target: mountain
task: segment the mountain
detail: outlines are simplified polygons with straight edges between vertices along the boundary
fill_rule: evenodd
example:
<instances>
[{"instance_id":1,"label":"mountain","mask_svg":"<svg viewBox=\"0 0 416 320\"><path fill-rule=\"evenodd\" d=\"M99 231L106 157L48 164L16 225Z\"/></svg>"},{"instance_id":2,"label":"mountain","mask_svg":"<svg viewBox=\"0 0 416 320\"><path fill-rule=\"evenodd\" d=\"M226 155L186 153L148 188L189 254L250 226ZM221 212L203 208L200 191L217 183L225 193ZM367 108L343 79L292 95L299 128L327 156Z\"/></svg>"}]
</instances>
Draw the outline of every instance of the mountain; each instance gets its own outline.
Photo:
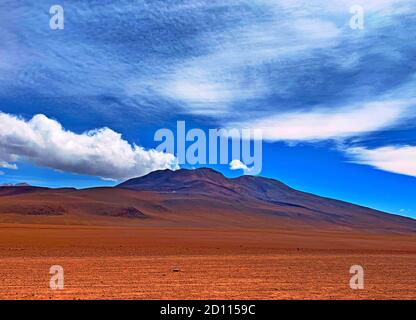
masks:
<instances>
[{"instance_id":1,"label":"mountain","mask_svg":"<svg viewBox=\"0 0 416 320\"><path fill-rule=\"evenodd\" d=\"M0 222L10 222L84 224L148 225L239 228L266 228L286 230L294 230L308 228L315 230L329 230L377 232L416 232L416 220L386 213L341 201L322 197L296 190L277 180L262 177L246 176L235 178L228 178L213 169L202 168L193 170L163 171L156 171L142 177L131 179L113 188L96 188L80 190L72 189L52 189L29 187L0 187Z\"/></svg>"},{"instance_id":2,"label":"mountain","mask_svg":"<svg viewBox=\"0 0 416 320\"><path fill-rule=\"evenodd\" d=\"M197 200L202 201L212 200L216 203L226 203L229 207L239 203L240 208L255 213L268 214L283 217L307 224L322 223L340 226L376 228L382 225L388 229L402 228L416 230L416 220L386 213L341 201L322 197L296 190L279 181L268 178L253 176L243 176L236 178L227 178L217 171L207 168L192 170L183 169L176 171L166 170L153 172L143 177L131 179L117 186L118 188L162 194L174 194L181 199L182 204L188 202L190 209Z\"/></svg>"},{"instance_id":3,"label":"mountain","mask_svg":"<svg viewBox=\"0 0 416 320\"><path fill-rule=\"evenodd\" d=\"M235 195L233 179L228 179L220 173L214 170L206 168L192 170L184 169L174 171L168 170L155 171L145 176L129 180L117 186L119 188L129 189L139 191L152 191L160 193L202 194Z\"/></svg>"},{"instance_id":4,"label":"mountain","mask_svg":"<svg viewBox=\"0 0 416 320\"><path fill-rule=\"evenodd\" d=\"M176 171L166 170L156 171L142 177L131 179L115 187L139 191L148 191L160 193L173 193L185 195L200 195L230 199L238 201L256 200L283 205L296 205L299 200L303 203L307 194L295 190L281 182L273 179L251 176L243 176L236 178L227 178L222 174L214 170L207 168L202 168L193 170L183 169Z\"/></svg>"},{"instance_id":5,"label":"mountain","mask_svg":"<svg viewBox=\"0 0 416 320\"><path fill-rule=\"evenodd\" d=\"M6 184L1 184L0 187L14 187L12 186L17 187L30 187L30 184L23 182L21 183L14 184L10 184L4 183Z\"/></svg>"}]
</instances>

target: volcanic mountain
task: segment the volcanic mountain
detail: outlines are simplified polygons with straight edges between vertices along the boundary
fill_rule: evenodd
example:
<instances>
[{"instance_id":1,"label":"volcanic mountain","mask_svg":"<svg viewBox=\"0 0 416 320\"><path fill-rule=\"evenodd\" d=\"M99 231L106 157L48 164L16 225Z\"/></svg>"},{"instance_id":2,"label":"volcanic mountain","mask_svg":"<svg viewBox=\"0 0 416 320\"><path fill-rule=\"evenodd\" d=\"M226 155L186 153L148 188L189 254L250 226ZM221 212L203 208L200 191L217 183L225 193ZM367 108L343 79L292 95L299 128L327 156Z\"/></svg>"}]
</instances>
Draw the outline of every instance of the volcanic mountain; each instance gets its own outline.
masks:
<instances>
[{"instance_id":1,"label":"volcanic mountain","mask_svg":"<svg viewBox=\"0 0 416 320\"><path fill-rule=\"evenodd\" d=\"M156 171L142 177L129 180L113 188L96 188L79 190L73 189L50 189L25 186L17 187L0 187L0 222L61 223L69 224L144 225L211 227L261 228L284 229L311 228L315 230L358 230L370 232L416 232L416 220L386 213L341 201L322 197L296 190L276 180L262 177L246 176L235 178L228 178L213 169L202 168L193 170L182 169L177 171Z\"/></svg>"}]
</instances>

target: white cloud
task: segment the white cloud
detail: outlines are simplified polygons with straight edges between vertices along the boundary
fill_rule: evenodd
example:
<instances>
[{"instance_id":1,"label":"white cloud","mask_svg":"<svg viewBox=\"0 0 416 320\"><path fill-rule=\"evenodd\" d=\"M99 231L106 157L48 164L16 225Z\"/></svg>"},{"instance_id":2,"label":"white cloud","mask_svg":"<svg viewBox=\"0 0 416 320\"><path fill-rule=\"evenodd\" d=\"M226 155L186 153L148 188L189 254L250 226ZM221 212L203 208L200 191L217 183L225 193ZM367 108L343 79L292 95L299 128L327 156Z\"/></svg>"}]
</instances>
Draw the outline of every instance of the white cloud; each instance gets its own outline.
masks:
<instances>
[{"instance_id":1,"label":"white cloud","mask_svg":"<svg viewBox=\"0 0 416 320\"><path fill-rule=\"evenodd\" d=\"M0 168L11 169L15 170L17 169L17 165L16 164L12 164L5 161L0 160Z\"/></svg>"},{"instance_id":2,"label":"white cloud","mask_svg":"<svg viewBox=\"0 0 416 320\"><path fill-rule=\"evenodd\" d=\"M313 41L320 41L337 39L341 33L340 29L333 23L328 21L316 19L298 19L293 22L296 33L308 35L306 39L310 41L309 45L312 47L319 47L319 43Z\"/></svg>"},{"instance_id":3,"label":"white cloud","mask_svg":"<svg viewBox=\"0 0 416 320\"><path fill-rule=\"evenodd\" d=\"M174 155L159 152L155 150L146 150L139 146L131 145L118 133L108 128L96 129L80 134L65 130L60 123L43 115L36 115L29 121L4 113L0 113L0 164L13 169L14 165L7 162L23 159L41 166L73 173L97 176L104 178L120 180L143 175L158 169L178 169L177 161Z\"/></svg>"},{"instance_id":4,"label":"white cloud","mask_svg":"<svg viewBox=\"0 0 416 320\"><path fill-rule=\"evenodd\" d=\"M306 0L293 0L289 1L285 0L281 0L276 2L273 2L277 8L296 9L300 8L312 10L311 9L335 13L348 13L348 9L352 6L357 5L361 5L367 12L389 13L395 10L400 10L401 13L403 8L411 10L409 6L412 4L412 0L368 0L364 2L360 2L356 0L339 0L335 1L319 0L312 1ZM268 3L270 3L270 0L258 0Z\"/></svg>"},{"instance_id":5,"label":"white cloud","mask_svg":"<svg viewBox=\"0 0 416 320\"><path fill-rule=\"evenodd\" d=\"M286 19L282 20L279 16L272 19L247 20L245 24L230 28L214 34L208 32L202 36L198 46L209 49L207 54L191 58L177 65L171 74L163 78L160 82L153 85L160 94L183 102L187 107L187 111L192 114L215 115L222 116L235 110L231 106L235 103L263 97L275 92L279 89L268 84L268 74L263 74L258 69L266 64L275 62L280 59L292 59L306 56L314 50L328 48L336 45L341 38L341 31L333 22L315 18L311 19L306 18L294 19L288 23ZM280 86L285 87L286 80L282 76ZM286 32L278 32L282 29Z\"/></svg>"},{"instance_id":6,"label":"white cloud","mask_svg":"<svg viewBox=\"0 0 416 320\"><path fill-rule=\"evenodd\" d=\"M243 170L244 172L244 174L249 174L253 172L254 167L252 168L250 168L240 160L236 159L234 159L229 163L230 169L231 170Z\"/></svg>"},{"instance_id":7,"label":"white cloud","mask_svg":"<svg viewBox=\"0 0 416 320\"><path fill-rule=\"evenodd\" d=\"M253 128L262 130L264 139L270 141L286 140L287 141L314 141L350 137L376 131L388 127L411 115L405 112L416 102L410 98L409 100L395 100L389 101L368 103L360 107L346 107L338 109L318 109L302 112L290 112L273 115L266 118L240 123L233 124L229 127Z\"/></svg>"},{"instance_id":8,"label":"white cloud","mask_svg":"<svg viewBox=\"0 0 416 320\"><path fill-rule=\"evenodd\" d=\"M188 111L195 114L214 115L218 115L227 111L226 104L233 99L233 92L223 83L210 82L207 80L194 79L193 81L184 80L180 80L169 82L164 90L164 92L169 98L178 99L184 102L189 106L192 106Z\"/></svg>"},{"instance_id":9,"label":"white cloud","mask_svg":"<svg viewBox=\"0 0 416 320\"><path fill-rule=\"evenodd\" d=\"M246 165L239 160L237 159L233 160L232 160L229 165L230 165L230 170L248 170L248 169L247 165Z\"/></svg>"},{"instance_id":10,"label":"white cloud","mask_svg":"<svg viewBox=\"0 0 416 320\"><path fill-rule=\"evenodd\" d=\"M347 154L352 157L353 162L372 166L378 169L390 172L416 177L416 146L387 146L374 149L369 149L362 147L357 147L346 149Z\"/></svg>"},{"instance_id":11,"label":"white cloud","mask_svg":"<svg viewBox=\"0 0 416 320\"><path fill-rule=\"evenodd\" d=\"M169 93L171 90L171 96L178 97L191 103L196 103L201 102L206 103L210 103L222 101L227 101L230 97L228 91L223 88L221 88L218 84L205 82L207 83L196 83L183 80L172 83L168 91Z\"/></svg>"}]
</instances>

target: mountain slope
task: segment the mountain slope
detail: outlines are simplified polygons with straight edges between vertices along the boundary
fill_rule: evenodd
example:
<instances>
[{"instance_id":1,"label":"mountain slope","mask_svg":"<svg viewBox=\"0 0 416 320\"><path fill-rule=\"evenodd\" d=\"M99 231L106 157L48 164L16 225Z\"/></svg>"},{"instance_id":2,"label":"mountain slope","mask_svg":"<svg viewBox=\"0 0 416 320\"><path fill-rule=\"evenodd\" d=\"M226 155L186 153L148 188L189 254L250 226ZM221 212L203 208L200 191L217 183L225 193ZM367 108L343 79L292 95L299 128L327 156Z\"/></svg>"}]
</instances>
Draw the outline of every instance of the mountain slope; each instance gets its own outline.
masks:
<instances>
[{"instance_id":1,"label":"mountain slope","mask_svg":"<svg viewBox=\"0 0 416 320\"><path fill-rule=\"evenodd\" d=\"M129 180L113 188L96 188L80 190L72 189L53 189L30 187L0 187L0 222L104 225L138 225L223 228L256 228L286 230L301 230L308 228L317 231L343 231L354 230L378 233L416 232L416 220L394 215L336 200L321 197L296 190L276 180L261 177L245 176L230 179L213 170L204 168L195 170L157 171L146 176Z\"/></svg>"},{"instance_id":2,"label":"mountain slope","mask_svg":"<svg viewBox=\"0 0 416 320\"><path fill-rule=\"evenodd\" d=\"M416 220L405 217L389 214L368 208L337 200L322 197L296 190L277 180L262 177L248 176L243 176L236 178L226 178L220 173L208 168L192 170L183 169L176 171L165 170L153 172L143 177L131 179L117 186L119 188L140 191L154 192L161 194L174 194L183 198L181 202L194 202L199 198L200 200L205 198L214 199L231 204L239 203L240 207L247 207L254 212L266 212L287 217L310 224L318 221L341 226L373 228L375 229L381 226L386 229L402 228L416 230Z\"/></svg>"}]
</instances>

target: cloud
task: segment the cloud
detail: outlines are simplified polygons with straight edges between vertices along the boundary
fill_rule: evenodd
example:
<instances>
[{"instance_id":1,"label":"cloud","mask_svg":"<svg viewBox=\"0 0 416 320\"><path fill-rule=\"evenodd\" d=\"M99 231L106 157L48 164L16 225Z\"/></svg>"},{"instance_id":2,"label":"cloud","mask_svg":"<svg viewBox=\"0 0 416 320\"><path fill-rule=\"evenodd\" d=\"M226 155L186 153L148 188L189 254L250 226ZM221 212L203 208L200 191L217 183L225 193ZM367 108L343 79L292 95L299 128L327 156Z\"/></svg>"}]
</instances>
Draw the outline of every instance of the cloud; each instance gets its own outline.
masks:
<instances>
[{"instance_id":1,"label":"cloud","mask_svg":"<svg viewBox=\"0 0 416 320\"><path fill-rule=\"evenodd\" d=\"M408 80L408 74L415 72L412 64L414 43L412 38L414 22L402 16L404 7L416 7L413 0L368 0L363 5L366 13L371 12L365 32L356 32L349 28L350 6L358 3L353 0L328 1L288 0L237 0L229 1L191 0L142 2L133 6L129 0L105 1L98 7L89 5L85 2L63 0L62 4L71 19L70 27L61 32L53 32L44 24L46 1L37 1L22 7L9 0L3 5L9 9L0 19L0 37L2 41L0 68L0 99L28 95L37 107L35 99L39 96L48 98L55 113L66 113L65 104L70 104L75 113L88 104L89 112L113 119L116 110L142 120L143 116L158 117L148 109L172 113L213 116L220 123L226 115L240 121L249 114L259 118L289 107L296 111L305 106L312 107L322 101L341 102L365 98L373 99L397 84ZM395 9L389 18L380 18L380 12ZM103 101L111 101L111 108L102 106ZM61 112L55 108L57 102L64 105ZM388 32L389 37L378 36Z\"/></svg>"},{"instance_id":2,"label":"cloud","mask_svg":"<svg viewBox=\"0 0 416 320\"><path fill-rule=\"evenodd\" d=\"M268 64L274 64L281 59L301 59L319 49L327 49L336 45L340 39L341 31L333 22L314 18L293 19L289 24L286 19L270 18L264 18L260 15L235 26L223 29L214 35L211 30L201 35L195 47L206 48L207 53L199 56L194 56L176 65L174 70L170 73L160 82L154 85L156 91L160 94L185 104L187 113L202 115L217 116L237 111L232 105L254 99L260 99L271 94L277 90L275 85L270 86L270 74L261 68ZM283 82L277 86L286 86ZM278 31L285 29L283 33Z\"/></svg>"},{"instance_id":3,"label":"cloud","mask_svg":"<svg viewBox=\"0 0 416 320\"><path fill-rule=\"evenodd\" d=\"M18 168L16 164L12 164L5 161L0 160L0 168L10 169L15 170ZM9 155L8 158L11 158Z\"/></svg>"},{"instance_id":4,"label":"cloud","mask_svg":"<svg viewBox=\"0 0 416 320\"><path fill-rule=\"evenodd\" d=\"M248 170L248 169L247 165L246 165L239 160L237 159L233 160L232 160L229 165L230 165L230 170Z\"/></svg>"},{"instance_id":5,"label":"cloud","mask_svg":"<svg viewBox=\"0 0 416 320\"><path fill-rule=\"evenodd\" d=\"M362 3L361 3L356 0L339 0L335 1L317 0L312 2L307 0L294 0L288 1L284 0L276 1L276 7L291 9L305 8L304 9L325 11L331 13L345 13L351 6L358 5L362 5L366 12L375 13L373 12L384 13L391 13L394 9L394 12L411 12L412 6L412 0L368 0ZM262 1L269 2L269 0L259 0Z\"/></svg>"},{"instance_id":6,"label":"cloud","mask_svg":"<svg viewBox=\"0 0 416 320\"><path fill-rule=\"evenodd\" d=\"M171 154L162 153L152 149L146 150L140 146L132 145L125 141L120 134L108 128L96 129L80 134L65 130L60 123L40 114L28 121L9 114L0 113L0 163L5 167L13 168L16 166L6 162L21 159L29 161L37 165L63 171L119 180L144 175L152 171L162 169L178 169L176 158Z\"/></svg>"},{"instance_id":7,"label":"cloud","mask_svg":"<svg viewBox=\"0 0 416 320\"><path fill-rule=\"evenodd\" d=\"M317 141L321 140L342 138L356 136L386 128L397 123L398 120L402 120L408 116L407 111L415 104L415 100L410 99L408 100L397 100L367 103L360 107L355 106L336 109L315 109L310 111L300 112L289 112L270 116L266 118L240 123L234 123L229 127L235 127L252 128L262 130L264 139L270 141L276 141L280 140L289 141Z\"/></svg>"},{"instance_id":8,"label":"cloud","mask_svg":"<svg viewBox=\"0 0 416 320\"><path fill-rule=\"evenodd\" d=\"M39 113L52 114L65 123L83 120L85 126L91 117L124 129L123 134L132 135L133 124L147 117L160 124L159 118L190 114L198 120L200 116L209 116L216 127L263 129L264 138L269 141L316 141L359 136L385 129L403 128L403 121L411 117L411 98L415 98L416 44L413 38L416 30L415 15L407 15L416 9L415 0L369 0L362 4L365 11L365 30L352 30L348 23L351 17L350 7L358 3L354 0L329 1L325 0L236 0L223 2L209 0L141 1L135 6L128 0L104 1L98 6L91 6L87 2L62 0L69 22L63 32L53 32L48 28L47 1L42 0L29 3L23 7L10 0L4 3L8 13L0 14L0 37L3 41L0 52L0 101L9 102L2 110L11 113L21 112L26 114ZM97 175L111 179L135 175L152 169L151 160L157 168L172 165L166 157L129 144L117 133L105 128L77 135L58 127L59 134L81 141L82 151L55 141L52 147L72 156L74 161L63 160L40 142L48 134L32 128L42 139L28 137L22 148L9 141L0 143L0 164L13 169L18 158L26 158L39 164L62 170ZM111 158L110 151L83 145L103 144L106 139L119 157ZM96 157L107 164L95 167L88 164ZM52 155L51 160L42 160L36 149ZM380 136L384 139L390 134L384 131ZM31 126L33 119L24 125Z\"/></svg>"},{"instance_id":9,"label":"cloud","mask_svg":"<svg viewBox=\"0 0 416 320\"><path fill-rule=\"evenodd\" d=\"M357 147L346 149L347 154L352 158L352 162L371 166L381 170L395 173L405 175L416 177L416 146L387 146L374 149L369 149L362 147Z\"/></svg>"},{"instance_id":10,"label":"cloud","mask_svg":"<svg viewBox=\"0 0 416 320\"><path fill-rule=\"evenodd\" d=\"M240 160L236 159L234 159L229 163L230 169L231 170L243 170L244 172L244 174L249 174L253 172L254 168L250 168Z\"/></svg>"},{"instance_id":11,"label":"cloud","mask_svg":"<svg viewBox=\"0 0 416 320\"><path fill-rule=\"evenodd\" d=\"M199 81L179 80L168 84L164 93L167 97L180 100L185 102L193 108L187 108L187 111L196 114L213 115L218 116L226 111L225 105L234 98L232 91L223 84L212 82L205 80Z\"/></svg>"}]
</instances>

